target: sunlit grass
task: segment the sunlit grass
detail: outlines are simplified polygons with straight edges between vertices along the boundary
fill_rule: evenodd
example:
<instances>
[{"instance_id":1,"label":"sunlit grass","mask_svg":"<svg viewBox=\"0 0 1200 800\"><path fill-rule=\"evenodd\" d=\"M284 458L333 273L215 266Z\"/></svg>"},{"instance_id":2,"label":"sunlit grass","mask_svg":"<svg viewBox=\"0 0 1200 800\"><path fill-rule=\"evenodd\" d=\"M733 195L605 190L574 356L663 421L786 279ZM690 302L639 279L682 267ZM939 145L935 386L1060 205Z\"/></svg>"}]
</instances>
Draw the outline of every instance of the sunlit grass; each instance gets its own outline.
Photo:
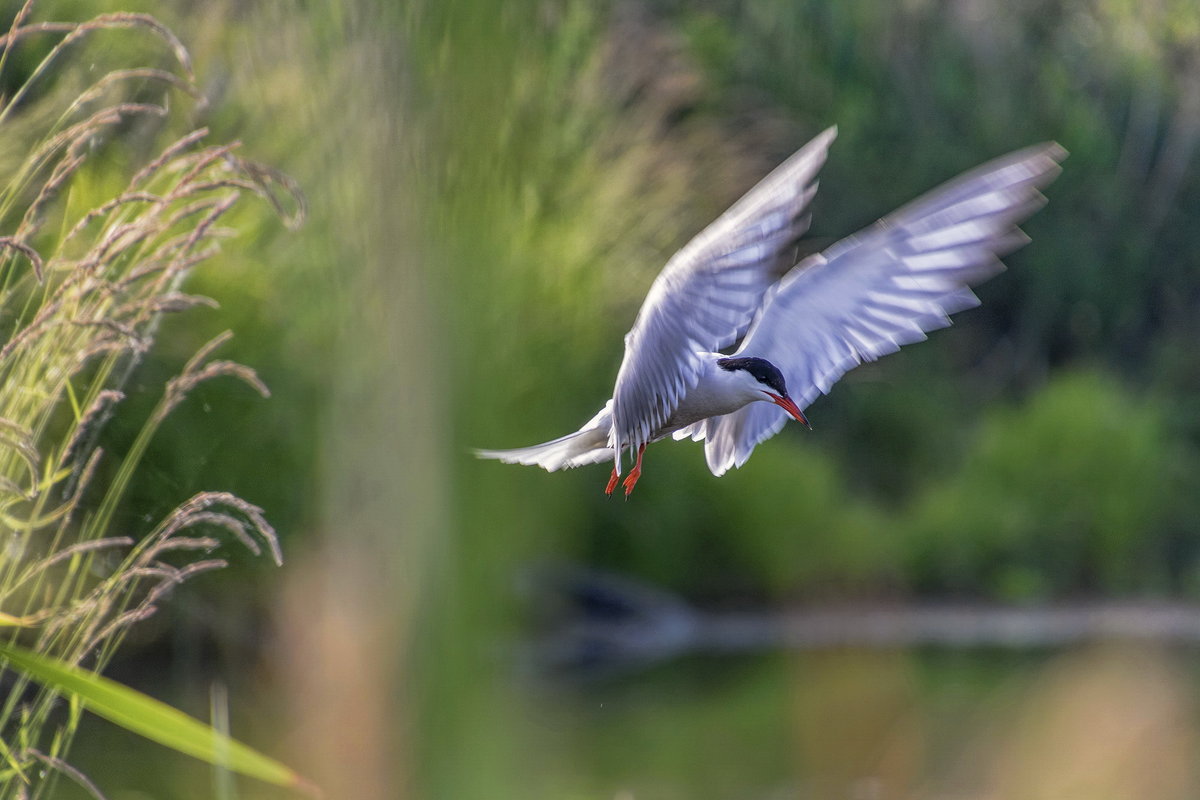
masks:
<instances>
[{"instance_id":1,"label":"sunlit grass","mask_svg":"<svg viewBox=\"0 0 1200 800\"><path fill-rule=\"evenodd\" d=\"M0 399L0 601L7 643L21 642L49 664L103 669L130 626L152 614L174 586L227 563L213 552L227 540L282 561L276 534L257 507L228 493L198 493L149 532L114 528L114 516L132 482L151 438L196 385L216 377L234 377L266 397L268 390L251 368L211 357L226 334L201 349L169 384L127 451L107 454L97 446L100 431L121 406L123 387L153 345L162 315L217 303L182 291L183 279L236 232L223 223L245 194L263 197L294 223L303 212L291 181L237 155L237 144L207 144L207 130L185 128L187 112L200 98L188 53L175 35L149 15L112 13L81 23L33 22L28 2L1 41L0 80L20 60L25 76L0 110L0 127L7 145L0 163ZM61 685L32 686L28 672L10 666L0 716L0 739L9 779L0 782L3 797L52 797L56 775L67 772L66 754L83 706L60 700ZM159 51L144 64L106 63L110 52L87 49L92 40L120 29L155 42Z\"/></svg>"}]
</instances>

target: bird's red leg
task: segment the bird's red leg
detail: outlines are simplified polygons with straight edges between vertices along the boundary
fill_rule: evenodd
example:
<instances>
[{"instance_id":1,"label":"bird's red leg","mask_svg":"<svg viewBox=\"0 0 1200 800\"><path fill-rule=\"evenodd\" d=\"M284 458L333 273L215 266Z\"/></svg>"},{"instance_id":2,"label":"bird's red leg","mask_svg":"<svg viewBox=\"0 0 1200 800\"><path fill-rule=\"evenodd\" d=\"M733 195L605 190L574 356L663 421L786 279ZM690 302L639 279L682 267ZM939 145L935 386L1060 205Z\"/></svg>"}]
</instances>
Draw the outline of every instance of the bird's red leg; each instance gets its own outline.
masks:
<instances>
[{"instance_id":1,"label":"bird's red leg","mask_svg":"<svg viewBox=\"0 0 1200 800\"><path fill-rule=\"evenodd\" d=\"M611 496L619 480L619 476L615 468L613 468L611 476L605 489L605 495Z\"/></svg>"},{"instance_id":2,"label":"bird's red leg","mask_svg":"<svg viewBox=\"0 0 1200 800\"><path fill-rule=\"evenodd\" d=\"M628 498L640 477L643 454L646 444L639 445L635 464L623 482L625 489L625 496Z\"/></svg>"}]
</instances>

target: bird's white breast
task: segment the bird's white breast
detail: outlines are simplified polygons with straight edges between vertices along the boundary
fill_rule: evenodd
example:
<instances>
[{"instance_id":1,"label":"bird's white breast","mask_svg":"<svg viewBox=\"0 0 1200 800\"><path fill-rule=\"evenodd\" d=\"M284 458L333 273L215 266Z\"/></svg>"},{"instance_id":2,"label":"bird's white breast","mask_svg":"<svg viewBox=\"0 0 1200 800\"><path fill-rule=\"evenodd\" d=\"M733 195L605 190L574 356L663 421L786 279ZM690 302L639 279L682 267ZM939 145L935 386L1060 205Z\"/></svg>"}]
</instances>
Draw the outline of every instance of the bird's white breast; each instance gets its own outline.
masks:
<instances>
[{"instance_id":1,"label":"bird's white breast","mask_svg":"<svg viewBox=\"0 0 1200 800\"><path fill-rule=\"evenodd\" d=\"M678 406L661 430L657 431L655 438L660 438L701 420L731 413L756 400L766 398L753 388L747 374L743 371L727 371L716 365L716 359L721 358L721 354L705 354L706 367L696 385L683 397Z\"/></svg>"}]
</instances>

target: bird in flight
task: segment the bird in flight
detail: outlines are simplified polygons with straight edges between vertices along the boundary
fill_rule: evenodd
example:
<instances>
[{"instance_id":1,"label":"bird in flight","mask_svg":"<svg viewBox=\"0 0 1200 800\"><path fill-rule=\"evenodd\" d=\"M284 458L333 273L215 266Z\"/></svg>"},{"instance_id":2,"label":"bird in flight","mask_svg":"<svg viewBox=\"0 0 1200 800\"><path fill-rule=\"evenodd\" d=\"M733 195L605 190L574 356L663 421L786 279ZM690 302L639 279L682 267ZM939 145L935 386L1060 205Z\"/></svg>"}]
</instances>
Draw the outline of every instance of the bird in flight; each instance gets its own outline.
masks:
<instances>
[{"instance_id":1,"label":"bird in flight","mask_svg":"<svg viewBox=\"0 0 1200 800\"><path fill-rule=\"evenodd\" d=\"M979 304L970 287L1003 270L999 257L1029 242L1017 225L1046 202L1040 191L1058 176L1066 151L1054 143L1041 144L1000 157L941 186L867 228L795 263L796 244L809 226L808 208L837 128L829 128L789 158L671 258L652 285L628 335L612 398L578 431L542 444L516 449L475 451L479 457L555 470L609 461L614 465L605 493L611 495L621 478L624 453L631 453L635 463L622 482L627 498L640 478L645 446L666 437L704 441L708 468L716 477L746 462L756 445L780 431L790 417L811 428L803 409L851 368L926 338L925 332L948 325L950 314Z\"/></svg>"}]
</instances>

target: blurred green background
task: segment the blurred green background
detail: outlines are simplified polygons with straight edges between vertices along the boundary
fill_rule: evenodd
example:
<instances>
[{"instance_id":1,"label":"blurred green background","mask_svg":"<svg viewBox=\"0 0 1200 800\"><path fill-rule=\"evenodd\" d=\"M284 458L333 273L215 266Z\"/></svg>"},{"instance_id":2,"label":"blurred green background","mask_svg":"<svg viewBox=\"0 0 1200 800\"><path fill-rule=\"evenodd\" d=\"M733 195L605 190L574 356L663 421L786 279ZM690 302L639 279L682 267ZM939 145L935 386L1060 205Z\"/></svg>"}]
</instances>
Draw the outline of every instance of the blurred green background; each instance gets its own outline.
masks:
<instances>
[{"instance_id":1,"label":"blurred green background","mask_svg":"<svg viewBox=\"0 0 1200 800\"><path fill-rule=\"evenodd\" d=\"M111 674L206 717L214 684L227 687L234 734L310 773L332 798L710 798L976 796L1189 797L1197 790L1194 652L901 650L685 657L605 680L562 682L521 667L539 609L521 588L531 566L576 562L631 576L707 608L768 610L829 604L1044 603L1082 599L1200 599L1200 361L1194 355L1200 327L1200 171L1200 9L1193 0L1036 0L516 2L48 2L36 5L38 19L85 19L103 8L151 11L187 43L209 101L193 120L296 178L310 199L309 224L289 234L267 210L240 214L241 235L189 287L222 303L170 320L106 438L113 449L135 433L163 382L202 343L227 327L237 334L225 354L257 369L275 395L267 402L229 385L203 385L157 438L124 514L136 533L199 489L229 490L264 508L284 539L285 567L246 563L186 586L112 667ZM630 502L607 500L602 467L555 474L473 460L468 448L533 444L576 429L609 396L624 333L665 258L794 150L831 123L840 127L814 208L813 236L825 242L849 234L957 173L1014 148L1054 139L1072 153L1046 207L1024 227L1034 242L978 293L984 302L925 343L853 372L810 408L814 432L791 426L735 473L713 479L696 444L654 446ZM220 797L209 771L96 723L79 736L75 760L113 799ZM103 38L113 48L140 46L120 32ZM238 797L281 796L246 782Z\"/></svg>"}]
</instances>

